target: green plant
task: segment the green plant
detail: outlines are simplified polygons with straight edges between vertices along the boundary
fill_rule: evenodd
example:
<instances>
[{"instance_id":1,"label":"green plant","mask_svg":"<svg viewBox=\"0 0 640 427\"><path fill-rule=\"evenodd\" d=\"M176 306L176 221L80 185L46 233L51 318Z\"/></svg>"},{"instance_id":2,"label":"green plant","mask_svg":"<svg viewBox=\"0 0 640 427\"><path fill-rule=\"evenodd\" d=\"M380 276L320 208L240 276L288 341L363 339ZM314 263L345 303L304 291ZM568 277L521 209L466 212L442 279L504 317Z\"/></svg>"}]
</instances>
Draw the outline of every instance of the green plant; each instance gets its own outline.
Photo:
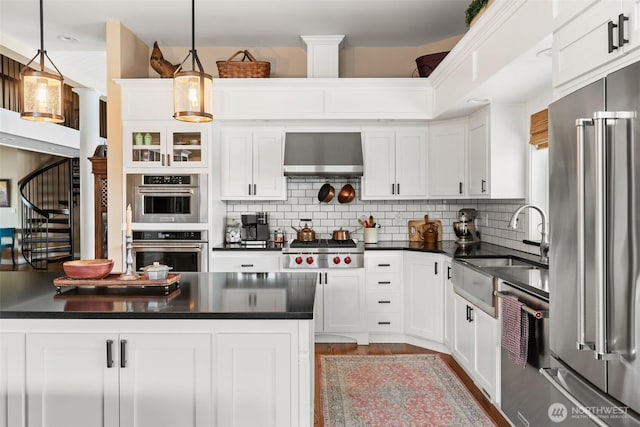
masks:
<instances>
[{"instance_id":1,"label":"green plant","mask_svg":"<svg viewBox=\"0 0 640 427\"><path fill-rule=\"evenodd\" d=\"M465 23L468 28L472 20L488 2L488 0L472 0L467 9L465 13Z\"/></svg>"}]
</instances>

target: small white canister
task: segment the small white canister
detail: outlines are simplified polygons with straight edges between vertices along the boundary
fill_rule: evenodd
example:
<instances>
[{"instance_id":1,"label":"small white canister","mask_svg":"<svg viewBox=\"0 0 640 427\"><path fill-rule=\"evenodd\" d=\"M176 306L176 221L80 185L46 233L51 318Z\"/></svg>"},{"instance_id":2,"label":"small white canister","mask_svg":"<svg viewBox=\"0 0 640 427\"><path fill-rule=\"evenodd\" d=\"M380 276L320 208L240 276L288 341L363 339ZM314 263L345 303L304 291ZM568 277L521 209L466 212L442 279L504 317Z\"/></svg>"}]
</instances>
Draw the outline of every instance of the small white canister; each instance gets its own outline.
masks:
<instances>
[{"instance_id":1,"label":"small white canister","mask_svg":"<svg viewBox=\"0 0 640 427\"><path fill-rule=\"evenodd\" d=\"M364 243L378 243L378 228L364 228Z\"/></svg>"}]
</instances>

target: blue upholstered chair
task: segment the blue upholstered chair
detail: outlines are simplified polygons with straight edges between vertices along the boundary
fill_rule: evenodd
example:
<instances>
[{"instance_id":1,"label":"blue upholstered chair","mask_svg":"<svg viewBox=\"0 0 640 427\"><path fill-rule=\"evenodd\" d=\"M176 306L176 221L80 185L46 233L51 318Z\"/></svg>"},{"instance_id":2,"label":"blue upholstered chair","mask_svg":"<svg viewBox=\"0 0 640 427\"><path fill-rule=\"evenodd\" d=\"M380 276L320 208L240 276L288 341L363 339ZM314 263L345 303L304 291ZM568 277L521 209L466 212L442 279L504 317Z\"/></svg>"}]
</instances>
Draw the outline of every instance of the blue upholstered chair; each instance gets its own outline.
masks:
<instances>
[{"instance_id":1,"label":"blue upholstered chair","mask_svg":"<svg viewBox=\"0 0 640 427\"><path fill-rule=\"evenodd\" d=\"M8 247L11 251L11 256L13 265L16 265L14 252L15 244L15 228L0 228L0 251ZM10 242L5 242L9 239L10 237ZM1 261L1 255L0 257L0 263Z\"/></svg>"}]
</instances>

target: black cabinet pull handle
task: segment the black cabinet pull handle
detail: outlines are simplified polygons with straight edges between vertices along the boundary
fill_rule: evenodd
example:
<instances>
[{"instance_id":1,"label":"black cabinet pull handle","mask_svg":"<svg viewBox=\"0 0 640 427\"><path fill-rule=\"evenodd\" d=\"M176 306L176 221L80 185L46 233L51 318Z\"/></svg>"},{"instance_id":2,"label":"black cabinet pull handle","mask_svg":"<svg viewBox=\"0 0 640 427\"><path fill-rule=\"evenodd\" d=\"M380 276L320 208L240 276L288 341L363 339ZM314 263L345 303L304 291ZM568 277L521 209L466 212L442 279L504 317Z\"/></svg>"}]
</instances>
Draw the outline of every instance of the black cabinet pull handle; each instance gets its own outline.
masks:
<instances>
[{"instance_id":1,"label":"black cabinet pull handle","mask_svg":"<svg viewBox=\"0 0 640 427\"><path fill-rule=\"evenodd\" d=\"M470 308L467 304L466 307L466 321L470 322Z\"/></svg>"},{"instance_id":2,"label":"black cabinet pull handle","mask_svg":"<svg viewBox=\"0 0 640 427\"><path fill-rule=\"evenodd\" d=\"M248 184L248 195L251 195L251 184Z\"/></svg>"},{"instance_id":3,"label":"black cabinet pull handle","mask_svg":"<svg viewBox=\"0 0 640 427\"><path fill-rule=\"evenodd\" d=\"M625 16L623 15L625 14L619 14L618 19L618 46L622 48L624 44L629 43L629 40L624 38L624 29L625 25L624 22L629 20L629 18Z\"/></svg>"},{"instance_id":4,"label":"black cabinet pull handle","mask_svg":"<svg viewBox=\"0 0 640 427\"><path fill-rule=\"evenodd\" d=\"M390 267L390 264L386 263L380 263L379 262L378 267Z\"/></svg>"},{"instance_id":5,"label":"black cabinet pull handle","mask_svg":"<svg viewBox=\"0 0 640 427\"><path fill-rule=\"evenodd\" d=\"M253 184L253 195L257 195L257 185L255 184Z\"/></svg>"},{"instance_id":6,"label":"black cabinet pull handle","mask_svg":"<svg viewBox=\"0 0 640 427\"><path fill-rule=\"evenodd\" d=\"M397 194L400 195L400 185L399 183L395 185L397 185Z\"/></svg>"},{"instance_id":7,"label":"black cabinet pull handle","mask_svg":"<svg viewBox=\"0 0 640 427\"><path fill-rule=\"evenodd\" d=\"M392 283L389 281L378 281L378 284L383 285L388 285Z\"/></svg>"},{"instance_id":8,"label":"black cabinet pull handle","mask_svg":"<svg viewBox=\"0 0 640 427\"><path fill-rule=\"evenodd\" d=\"M395 185L394 183L390 184L392 185L392 194L395 194Z\"/></svg>"},{"instance_id":9,"label":"black cabinet pull handle","mask_svg":"<svg viewBox=\"0 0 640 427\"><path fill-rule=\"evenodd\" d=\"M484 180L481 180L481 192L484 193L486 192L486 180L482 179Z\"/></svg>"},{"instance_id":10,"label":"black cabinet pull handle","mask_svg":"<svg viewBox=\"0 0 640 427\"><path fill-rule=\"evenodd\" d=\"M438 275L438 262L435 262L434 265L434 274L437 275Z\"/></svg>"},{"instance_id":11,"label":"black cabinet pull handle","mask_svg":"<svg viewBox=\"0 0 640 427\"><path fill-rule=\"evenodd\" d=\"M323 284L322 277L322 273L319 273L319 282L321 286Z\"/></svg>"},{"instance_id":12,"label":"black cabinet pull handle","mask_svg":"<svg viewBox=\"0 0 640 427\"><path fill-rule=\"evenodd\" d=\"M389 325L392 323L388 321L379 321L378 324L381 325Z\"/></svg>"},{"instance_id":13,"label":"black cabinet pull handle","mask_svg":"<svg viewBox=\"0 0 640 427\"><path fill-rule=\"evenodd\" d=\"M463 192L463 188L462 190L463 183L461 182L459 182L459 194L462 194Z\"/></svg>"},{"instance_id":14,"label":"black cabinet pull handle","mask_svg":"<svg viewBox=\"0 0 640 427\"><path fill-rule=\"evenodd\" d=\"M448 266L447 269L447 280L451 280L451 266Z\"/></svg>"},{"instance_id":15,"label":"black cabinet pull handle","mask_svg":"<svg viewBox=\"0 0 640 427\"><path fill-rule=\"evenodd\" d=\"M329 283L328 282L328 273L325 272L324 275L325 273L325 284Z\"/></svg>"},{"instance_id":16,"label":"black cabinet pull handle","mask_svg":"<svg viewBox=\"0 0 640 427\"><path fill-rule=\"evenodd\" d=\"M613 51L618 49L618 46L614 46L613 30L619 26L615 24L611 21L609 21L608 24L608 53L612 53Z\"/></svg>"},{"instance_id":17,"label":"black cabinet pull handle","mask_svg":"<svg viewBox=\"0 0 640 427\"><path fill-rule=\"evenodd\" d=\"M474 309L473 307L469 307L469 321L472 322L474 321L474 317L473 315Z\"/></svg>"},{"instance_id":18,"label":"black cabinet pull handle","mask_svg":"<svg viewBox=\"0 0 640 427\"><path fill-rule=\"evenodd\" d=\"M241 267L244 268L249 268L254 267L254 264L241 264Z\"/></svg>"},{"instance_id":19,"label":"black cabinet pull handle","mask_svg":"<svg viewBox=\"0 0 640 427\"><path fill-rule=\"evenodd\" d=\"M120 340L120 367L122 368L126 368L127 366L126 351L126 345L127 341L125 340Z\"/></svg>"},{"instance_id":20,"label":"black cabinet pull handle","mask_svg":"<svg viewBox=\"0 0 640 427\"><path fill-rule=\"evenodd\" d=\"M392 302L389 300L379 300L378 303L381 304L389 304Z\"/></svg>"},{"instance_id":21,"label":"black cabinet pull handle","mask_svg":"<svg viewBox=\"0 0 640 427\"><path fill-rule=\"evenodd\" d=\"M114 363L113 358L113 340L107 340L106 343L106 352L107 364L107 368L112 368Z\"/></svg>"}]
</instances>

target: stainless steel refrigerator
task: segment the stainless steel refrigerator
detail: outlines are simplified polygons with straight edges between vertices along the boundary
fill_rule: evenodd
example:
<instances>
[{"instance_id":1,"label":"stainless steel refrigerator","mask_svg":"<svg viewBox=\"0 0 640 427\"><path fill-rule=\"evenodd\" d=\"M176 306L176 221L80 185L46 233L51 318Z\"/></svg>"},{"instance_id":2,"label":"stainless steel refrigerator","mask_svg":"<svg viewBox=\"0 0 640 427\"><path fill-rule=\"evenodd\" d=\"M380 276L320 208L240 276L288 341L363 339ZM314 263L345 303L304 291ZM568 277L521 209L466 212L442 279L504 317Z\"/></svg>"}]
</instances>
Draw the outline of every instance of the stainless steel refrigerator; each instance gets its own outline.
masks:
<instances>
[{"instance_id":1,"label":"stainless steel refrigerator","mask_svg":"<svg viewBox=\"0 0 640 427\"><path fill-rule=\"evenodd\" d=\"M552 421L578 425L640 425L640 247L640 98L640 63L636 63L609 75L553 103L549 108L550 134L550 347L552 355L552 368L540 371L550 382L553 393L549 415Z\"/></svg>"}]
</instances>

